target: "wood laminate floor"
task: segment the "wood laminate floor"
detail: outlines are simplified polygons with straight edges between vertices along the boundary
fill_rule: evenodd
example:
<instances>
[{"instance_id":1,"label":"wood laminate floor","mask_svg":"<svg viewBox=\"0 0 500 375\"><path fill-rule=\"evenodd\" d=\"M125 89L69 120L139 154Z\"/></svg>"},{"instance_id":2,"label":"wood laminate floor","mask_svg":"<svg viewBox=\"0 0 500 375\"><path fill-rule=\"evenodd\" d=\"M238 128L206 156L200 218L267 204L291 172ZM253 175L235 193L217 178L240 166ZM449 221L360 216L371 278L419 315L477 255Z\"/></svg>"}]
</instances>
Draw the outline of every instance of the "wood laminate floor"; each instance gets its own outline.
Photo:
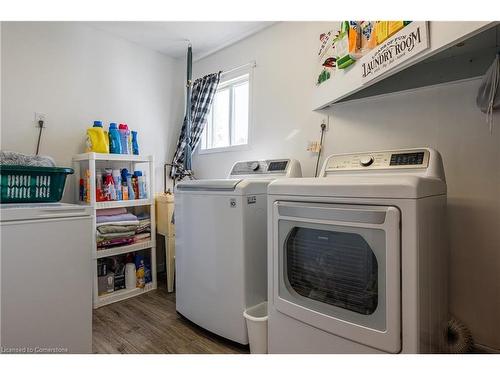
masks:
<instances>
[{"instance_id":1,"label":"wood laminate floor","mask_svg":"<svg viewBox=\"0 0 500 375\"><path fill-rule=\"evenodd\" d=\"M167 292L163 281L158 280L161 285L158 289L133 298L96 309L93 313L93 353L139 353L212 354L240 354L249 352L247 347L236 344L215 335L195 325L175 312L175 294Z\"/></svg>"}]
</instances>

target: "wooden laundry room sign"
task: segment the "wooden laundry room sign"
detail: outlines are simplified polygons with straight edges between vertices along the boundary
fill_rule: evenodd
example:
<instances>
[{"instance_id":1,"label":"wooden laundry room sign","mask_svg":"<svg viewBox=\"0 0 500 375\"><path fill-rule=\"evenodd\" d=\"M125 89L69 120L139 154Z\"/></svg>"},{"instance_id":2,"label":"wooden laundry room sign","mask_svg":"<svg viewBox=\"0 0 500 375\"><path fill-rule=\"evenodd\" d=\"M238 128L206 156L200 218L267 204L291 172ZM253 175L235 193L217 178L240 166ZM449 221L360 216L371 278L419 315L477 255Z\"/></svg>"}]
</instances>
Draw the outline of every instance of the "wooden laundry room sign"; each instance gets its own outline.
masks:
<instances>
[{"instance_id":1,"label":"wooden laundry room sign","mask_svg":"<svg viewBox=\"0 0 500 375\"><path fill-rule=\"evenodd\" d=\"M359 61L361 67L362 83L365 84L420 53L430 47L429 41L428 24L426 21L414 21L405 27L364 56Z\"/></svg>"}]
</instances>

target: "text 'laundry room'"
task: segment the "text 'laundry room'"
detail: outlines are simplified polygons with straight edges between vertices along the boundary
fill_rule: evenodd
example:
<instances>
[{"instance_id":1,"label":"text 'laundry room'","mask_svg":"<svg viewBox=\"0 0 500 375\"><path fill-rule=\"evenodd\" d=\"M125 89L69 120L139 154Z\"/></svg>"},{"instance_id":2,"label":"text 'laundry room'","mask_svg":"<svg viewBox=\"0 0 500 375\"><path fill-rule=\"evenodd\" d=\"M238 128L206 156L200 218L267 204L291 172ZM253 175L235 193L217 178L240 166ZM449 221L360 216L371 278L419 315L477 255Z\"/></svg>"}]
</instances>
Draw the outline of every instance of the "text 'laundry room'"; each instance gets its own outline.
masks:
<instances>
[{"instance_id":1,"label":"text 'laundry room'","mask_svg":"<svg viewBox=\"0 0 500 375\"><path fill-rule=\"evenodd\" d=\"M223 354L271 358L276 354L392 354L450 354L495 359L500 352L500 22L496 21L346 21L248 20L193 20L176 20L1 20L1 152L0 346L2 354Z\"/></svg>"}]
</instances>

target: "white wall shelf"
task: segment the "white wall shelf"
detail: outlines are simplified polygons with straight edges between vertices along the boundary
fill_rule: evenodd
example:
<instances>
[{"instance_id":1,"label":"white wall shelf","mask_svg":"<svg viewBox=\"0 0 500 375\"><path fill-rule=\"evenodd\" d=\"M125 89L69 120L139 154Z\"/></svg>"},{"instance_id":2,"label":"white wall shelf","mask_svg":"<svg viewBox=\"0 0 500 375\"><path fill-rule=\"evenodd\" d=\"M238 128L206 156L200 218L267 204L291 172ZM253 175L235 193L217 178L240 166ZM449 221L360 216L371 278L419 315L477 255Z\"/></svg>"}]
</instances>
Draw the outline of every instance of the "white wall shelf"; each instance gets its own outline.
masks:
<instances>
[{"instance_id":1,"label":"white wall shelf","mask_svg":"<svg viewBox=\"0 0 500 375\"><path fill-rule=\"evenodd\" d=\"M93 271L93 306L96 308L142 294L157 288L156 259L156 232L154 186L154 156L89 153L77 154L73 159L73 166L75 170L75 181L77 181L75 191L77 203L92 207L94 213L92 230L93 242L93 247L89 250L92 255ZM102 250L97 250L96 237L96 216L97 210L109 208L123 208L148 207L151 220L151 236L150 240ZM99 296L98 291L97 260L105 258L130 253L138 251L150 251L152 282L147 284L145 288L125 289L116 291L112 293ZM97 169L105 168L127 168L131 173L135 170L140 170L146 173L147 199L124 200L118 201L96 201L96 192L95 185ZM89 188L90 202L81 202L79 195L79 180L83 178L85 169L89 169L91 182ZM138 163L146 164L137 166Z\"/></svg>"},{"instance_id":2,"label":"white wall shelf","mask_svg":"<svg viewBox=\"0 0 500 375\"><path fill-rule=\"evenodd\" d=\"M499 22L456 22L428 21L429 43L429 48L411 58L396 66L367 83L363 84L362 79L362 64L356 62L348 68L343 70L337 70L331 79L313 88L312 103L312 110L318 110L325 109L338 102L349 100L353 94L360 94L356 96L361 96L364 91L375 91L366 88L379 86L379 82L384 81L391 76L428 59L476 35L497 25ZM389 87L394 91L400 91L393 85ZM397 37L396 33L392 38ZM432 85L431 81L428 85Z\"/></svg>"}]
</instances>

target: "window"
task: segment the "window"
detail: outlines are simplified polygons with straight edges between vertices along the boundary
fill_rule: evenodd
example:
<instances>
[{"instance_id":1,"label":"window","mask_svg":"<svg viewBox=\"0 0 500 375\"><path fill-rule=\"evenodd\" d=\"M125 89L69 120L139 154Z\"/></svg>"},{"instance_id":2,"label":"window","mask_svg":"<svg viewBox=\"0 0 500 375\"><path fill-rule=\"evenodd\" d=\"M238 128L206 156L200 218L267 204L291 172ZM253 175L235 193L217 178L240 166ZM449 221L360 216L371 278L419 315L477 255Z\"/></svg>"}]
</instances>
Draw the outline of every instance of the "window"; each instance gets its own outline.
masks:
<instances>
[{"instance_id":1,"label":"window","mask_svg":"<svg viewBox=\"0 0 500 375\"><path fill-rule=\"evenodd\" d=\"M247 73L225 81L221 82L215 95L212 108L208 115L208 120L201 139L201 152L209 150L223 150L230 147L244 145L248 145L249 121L250 85L250 74Z\"/></svg>"}]
</instances>

